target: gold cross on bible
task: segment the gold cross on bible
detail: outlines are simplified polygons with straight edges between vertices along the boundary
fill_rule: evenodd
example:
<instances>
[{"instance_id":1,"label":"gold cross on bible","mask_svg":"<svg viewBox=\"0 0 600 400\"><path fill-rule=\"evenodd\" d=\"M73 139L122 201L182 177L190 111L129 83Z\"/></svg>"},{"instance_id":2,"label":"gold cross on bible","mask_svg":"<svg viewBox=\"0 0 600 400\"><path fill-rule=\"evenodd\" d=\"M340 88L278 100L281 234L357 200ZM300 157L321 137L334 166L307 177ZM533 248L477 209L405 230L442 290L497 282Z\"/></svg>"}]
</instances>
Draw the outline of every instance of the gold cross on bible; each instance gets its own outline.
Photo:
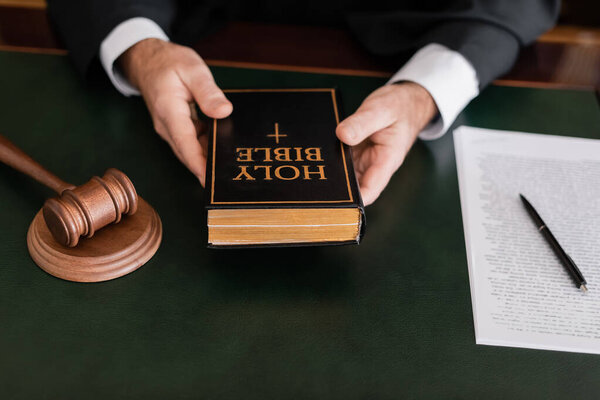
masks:
<instances>
[{"instance_id":1,"label":"gold cross on bible","mask_svg":"<svg viewBox=\"0 0 600 400\"><path fill-rule=\"evenodd\" d=\"M279 127L278 123L275 123L275 133L266 135L268 137L274 137L277 145L278 143L279 145L279 138L282 137L287 137L287 135L279 133Z\"/></svg>"}]
</instances>

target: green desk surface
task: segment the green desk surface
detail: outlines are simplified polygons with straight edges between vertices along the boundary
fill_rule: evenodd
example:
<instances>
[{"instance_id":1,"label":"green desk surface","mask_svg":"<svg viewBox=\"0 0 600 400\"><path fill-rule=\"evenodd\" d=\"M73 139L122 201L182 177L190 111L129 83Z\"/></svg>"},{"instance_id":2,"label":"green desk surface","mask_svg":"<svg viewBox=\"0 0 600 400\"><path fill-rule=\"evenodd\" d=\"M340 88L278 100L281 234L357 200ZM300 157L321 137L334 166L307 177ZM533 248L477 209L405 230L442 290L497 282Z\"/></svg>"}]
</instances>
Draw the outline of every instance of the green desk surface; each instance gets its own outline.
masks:
<instances>
[{"instance_id":1,"label":"green desk surface","mask_svg":"<svg viewBox=\"0 0 600 400\"><path fill-rule=\"evenodd\" d=\"M0 52L0 131L59 176L78 185L109 167L122 168L132 179L140 194L158 210L164 225L164 240L157 254L148 264L129 276L101 284L80 284L58 280L39 269L29 258L25 242L28 225L50 191L0 164L0 397L9 399L156 398L321 398L334 399L461 398L512 399L597 398L600 392L600 356L524 349L478 346L475 342L452 137L416 145L379 200L367 210L368 230L361 246L225 251L205 248L204 190L155 133L141 99L125 98L109 87L87 87L77 78L66 57ZM468 107L456 123L493 128L600 138L600 112L592 92L490 87ZM339 87L346 112L354 110L365 95L385 81L372 78L213 67L216 79L223 88L264 87Z\"/></svg>"}]
</instances>

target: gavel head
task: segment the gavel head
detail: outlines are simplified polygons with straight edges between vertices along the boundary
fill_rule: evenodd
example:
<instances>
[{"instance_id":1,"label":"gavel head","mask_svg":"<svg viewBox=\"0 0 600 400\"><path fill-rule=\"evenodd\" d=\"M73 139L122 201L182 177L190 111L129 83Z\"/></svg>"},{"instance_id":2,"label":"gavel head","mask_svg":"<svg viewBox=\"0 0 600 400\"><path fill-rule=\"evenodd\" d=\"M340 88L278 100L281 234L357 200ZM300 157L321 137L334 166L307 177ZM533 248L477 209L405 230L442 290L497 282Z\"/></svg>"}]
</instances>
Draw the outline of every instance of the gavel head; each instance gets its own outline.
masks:
<instances>
[{"instance_id":1,"label":"gavel head","mask_svg":"<svg viewBox=\"0 0 600 400\"><path fill-rule=\"evenodd\" d=\"M133 184L125 174L118 170L112 168L107 170L102 178L95 176L88 182L80 186L64 190L60 196L46 201L43 208L43 215L46 223L55 240L64 246L73 247L77 245L81 236L89 238L99 229L109 224L120 222L122 214L129 215L133 214L137 211L138 198Z\"/></svg>"}]
</instances>

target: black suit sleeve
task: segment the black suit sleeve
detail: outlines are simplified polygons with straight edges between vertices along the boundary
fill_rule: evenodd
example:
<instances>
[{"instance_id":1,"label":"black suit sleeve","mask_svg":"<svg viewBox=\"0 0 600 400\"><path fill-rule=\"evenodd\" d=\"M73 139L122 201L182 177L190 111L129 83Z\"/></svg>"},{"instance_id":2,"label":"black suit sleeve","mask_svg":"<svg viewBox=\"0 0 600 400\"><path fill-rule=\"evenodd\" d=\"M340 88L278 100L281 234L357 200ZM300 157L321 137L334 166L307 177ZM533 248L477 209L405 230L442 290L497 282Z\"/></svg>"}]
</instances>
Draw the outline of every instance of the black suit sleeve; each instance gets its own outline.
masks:
<instances>
[{"instance_id":1,"label":"black suit sleeve","mask_svg":"<svg viewBox=\"0 0 600 400\"><path fill-rule=\"evenodd\" d=\"M136 17L145 17L154 21L169 35L170 28L177 10L177 5L174 0L81 0L77 1L67 0L48 0L48 11L60 38L68 49L77 69L85 76L90 66L98 54L100 44L115 26L128 19Z\"/></svg>"},{"instance_id":2,"label":"black suit sleeve","mask_svg":"<svg viewBox=\"0 0 600 400\"><path fill-rule=\"evenodd\" d=\"M521 0L517 1L497 0L466 0L460 2L456 2L449 8L432 12L412 12L396 11L383 13L357 14L348 16L348 23L365 46L375 53L381 55L391 55L419 48L431 43L439 43L462 54L473 65L479 80L480 88L487 86L490 82L510 69L516 60L520 47L531 43L541 34L552 27L557 18L560 5L560 0Z\"/></svg>"}]
</instances>

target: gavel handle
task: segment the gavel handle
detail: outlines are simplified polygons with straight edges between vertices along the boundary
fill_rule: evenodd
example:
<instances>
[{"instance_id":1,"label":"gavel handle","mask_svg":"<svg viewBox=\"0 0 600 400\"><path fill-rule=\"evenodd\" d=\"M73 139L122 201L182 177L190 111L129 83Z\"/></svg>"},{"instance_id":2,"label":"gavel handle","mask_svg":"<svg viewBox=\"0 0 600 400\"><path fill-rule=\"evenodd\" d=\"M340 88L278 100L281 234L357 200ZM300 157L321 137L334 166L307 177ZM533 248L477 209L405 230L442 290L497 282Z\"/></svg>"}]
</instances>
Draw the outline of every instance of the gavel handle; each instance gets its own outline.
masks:
<instances>
[{"instance_id":1,"label":"gavel handle","mask_svg":"<svg viewBox=\"0 0 600 400\"><path fill-rule=\"evenodd\" d=\"M65 182L50 172L17 147L5 137L0 134L0 161L25 174L60 194L66 189L74 188L74 186Z\"/></svg>"}]
</instances>

